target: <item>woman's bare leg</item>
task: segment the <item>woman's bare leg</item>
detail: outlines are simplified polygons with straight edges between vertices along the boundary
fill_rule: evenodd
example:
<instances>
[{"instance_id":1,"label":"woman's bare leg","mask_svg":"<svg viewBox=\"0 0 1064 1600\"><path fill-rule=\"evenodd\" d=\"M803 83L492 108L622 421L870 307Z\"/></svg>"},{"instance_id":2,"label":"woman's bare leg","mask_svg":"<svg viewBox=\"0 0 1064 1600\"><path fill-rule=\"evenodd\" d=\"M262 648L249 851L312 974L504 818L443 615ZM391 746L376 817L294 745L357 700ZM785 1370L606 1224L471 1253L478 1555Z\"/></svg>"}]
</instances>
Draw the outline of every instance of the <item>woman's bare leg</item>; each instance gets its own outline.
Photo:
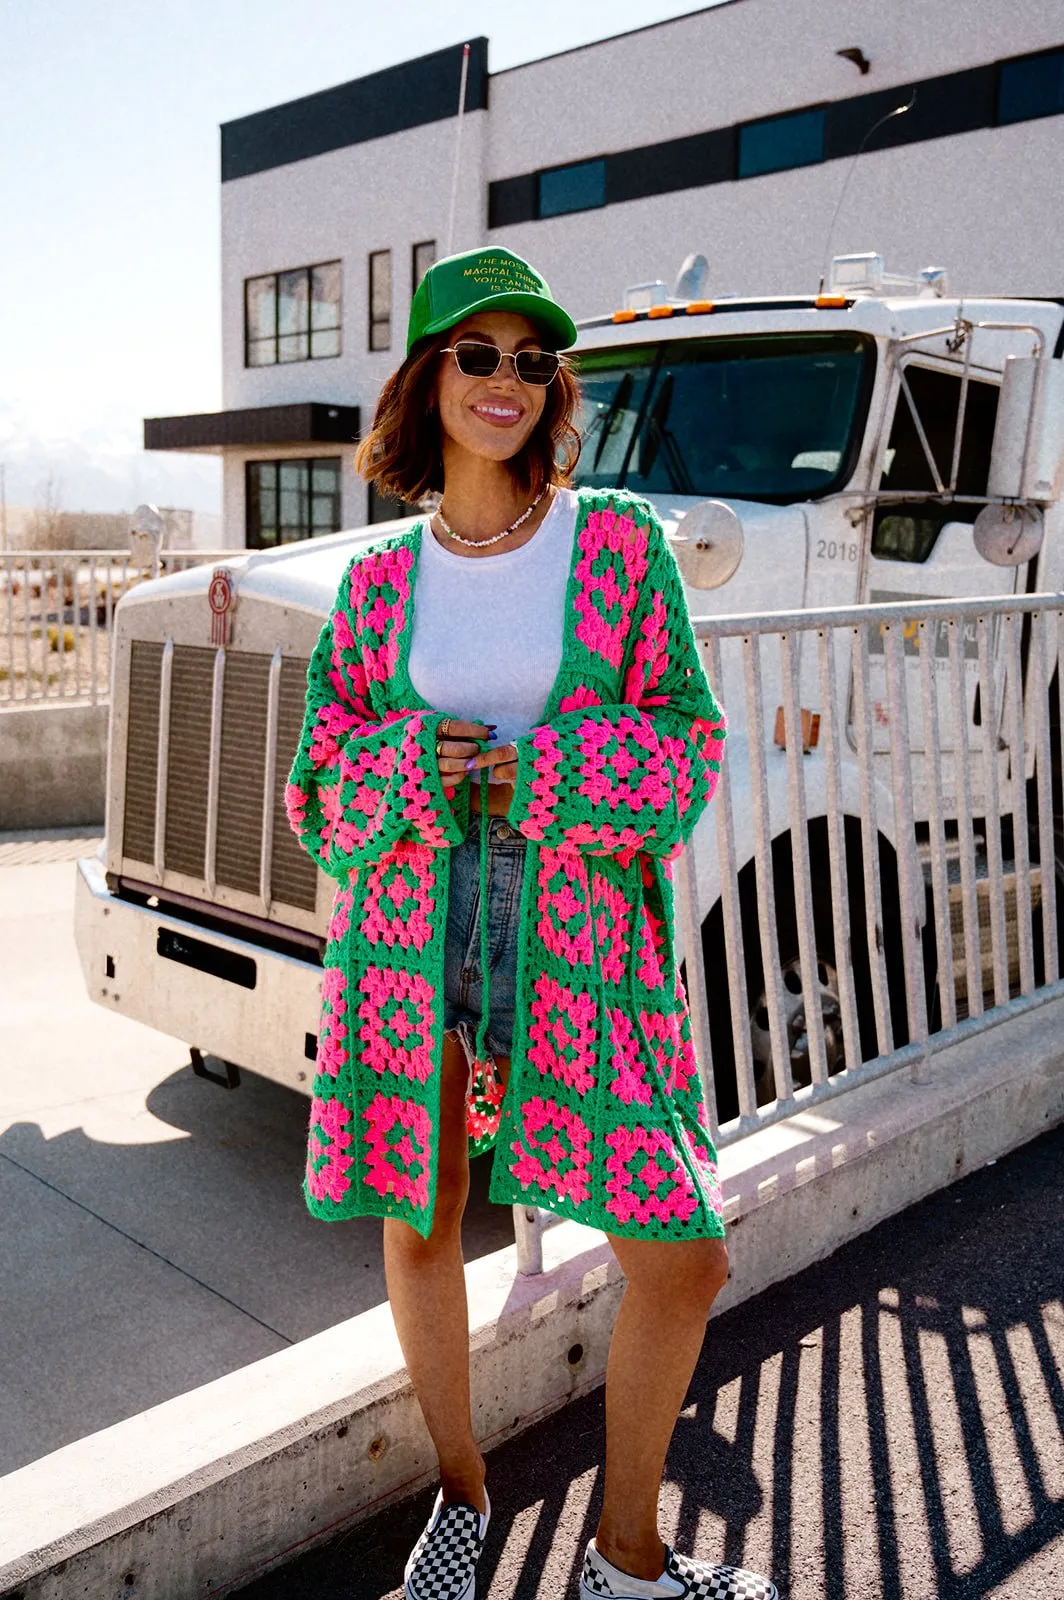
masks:
<instances>
[{"instance_id":1,"label":"woman's bare leg","mask_svg":"<svg viewBox=\"0 0 1064 1600\"><path fill-rule=\"evenodd\" d=\"M461 1223L469 1188L465 1102L468 1073L467 1059L457 1034L443 1034L437 1190L432 1230L427 1240L401 1219L384 1219L384 1259L389 1298L406 1365L440 1460L441 1482L445 1502L462 1501L484 1511L485 1462L473 1435L470 1406L468 1310L461 1243ZM499 1069L508 1068L509 1059L499 1059Z\"/></svg>"},{"instance_id":2,"label":"woman's bare leg","mask_svg":"<svg viewBox=\"0 0 1064 1600\"><path fill-rule=\"evenodd\" d=\"M723 1240L659 1241L609 1238L628 1281L612 1337L606 1376L606 1463L603 1505L595 1545L606 1560L629 1574L652 1580L662 1575L665 1548L658 1532L658 1499L668 1445L702 1345L710 1306L727 1277L727 1252Z\"/></svg>"}]
</instances>

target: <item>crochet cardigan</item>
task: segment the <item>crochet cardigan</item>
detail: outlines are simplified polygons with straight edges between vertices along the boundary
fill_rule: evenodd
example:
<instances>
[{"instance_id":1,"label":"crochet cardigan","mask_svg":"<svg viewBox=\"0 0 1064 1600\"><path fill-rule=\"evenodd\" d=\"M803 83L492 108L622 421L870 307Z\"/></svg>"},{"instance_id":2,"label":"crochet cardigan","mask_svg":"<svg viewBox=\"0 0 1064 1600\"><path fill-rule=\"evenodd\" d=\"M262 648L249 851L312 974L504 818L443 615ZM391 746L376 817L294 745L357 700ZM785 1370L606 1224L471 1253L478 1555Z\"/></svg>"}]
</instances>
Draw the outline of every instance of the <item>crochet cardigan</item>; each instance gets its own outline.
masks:
<instances>
[{"instance_id":1,"label":"crochet cardigan","mask_svg":"<svg viewBox=\"0 0 1064 1600\"><path fill-rule=\"evenodd\" d=\"M726 724L706 679L675 560L650 505L624 492L581 491L566 594L562 660L539 724L517 740L517 779L508 818L527 840L519 918L516 1007L509 1082L504 1096L483 1050L489 1006L487 983L467 1118L471 1153L494 1147L490 1198L541 1206L624 1237L672 1238L723 1235L720 1185L694 1054L687 1005L674 958L672 864L717 786ZM403 1218L425 1236L431 1230L436 1188L449 849L464 838L470 819L469 782L443 787L433 749L446 711L420 698L406 670L422 522L358 553L347 569L309 665L306 718L285 794L289 818L305 847L338 884L329 925L303 1194L310 1213L326 1221L370 1214ZM487 805L482 775L481 870L483 891Z\"/></svg>"}]
</instances>

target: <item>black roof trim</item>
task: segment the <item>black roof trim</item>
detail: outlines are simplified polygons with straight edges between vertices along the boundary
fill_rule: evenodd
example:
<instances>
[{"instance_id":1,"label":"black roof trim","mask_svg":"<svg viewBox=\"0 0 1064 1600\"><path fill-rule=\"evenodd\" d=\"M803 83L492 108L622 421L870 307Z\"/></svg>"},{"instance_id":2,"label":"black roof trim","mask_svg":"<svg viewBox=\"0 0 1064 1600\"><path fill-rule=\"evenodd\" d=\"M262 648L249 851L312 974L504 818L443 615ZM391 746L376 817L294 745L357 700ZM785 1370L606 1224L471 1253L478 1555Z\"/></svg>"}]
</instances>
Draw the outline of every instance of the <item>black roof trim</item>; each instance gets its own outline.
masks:
<instances>
[{"instance_id":1,"label":"black roof trim","mask_svg":"<svg viewBox=\"0 0 1064 1600\"><path fill-rule=\"evenodd\" d=\"M455 116L457 112L464 45L460 44L384 69L316 93L221 124L221 177L224 182ZM466 112L488 108L487 36L470 39L470 57L465 99Z\"/></svg>"},{"instance_id":2,"label":"black roof trim","mask_svg":"<svg viewBox=\"0 0 1064 1600\"><path fill-rule=\"evenodd\" d=\"M303 402L201 414L144 419L144 449L150 450L201 451L221 454L226 448L243 446L262 447L350 443L357 439L359 431L359 407L347 405L331 405L325 402Z\"/></svg>"}]
</instances>

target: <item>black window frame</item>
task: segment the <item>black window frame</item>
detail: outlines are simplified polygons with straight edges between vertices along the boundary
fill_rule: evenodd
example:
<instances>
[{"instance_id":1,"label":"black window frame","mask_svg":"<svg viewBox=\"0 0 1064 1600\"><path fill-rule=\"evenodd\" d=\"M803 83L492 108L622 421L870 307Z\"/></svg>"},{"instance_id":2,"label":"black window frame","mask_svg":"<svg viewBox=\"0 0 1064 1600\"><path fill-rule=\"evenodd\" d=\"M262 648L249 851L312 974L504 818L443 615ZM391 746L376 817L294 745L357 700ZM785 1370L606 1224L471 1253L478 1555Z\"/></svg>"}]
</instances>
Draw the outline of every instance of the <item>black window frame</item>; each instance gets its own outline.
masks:
<instances>
[{"instance_id":1,"label":"black window frame","mask_svg":"<svg viewBox=\"0 0 1064 1600\"><path fill-rule=\"evenodd\" d=\"M342 525L342 457L338 455L321 456L253 458L245 461L245 542L248 549L276 549L288 544L301 543L339 531ZM280 469L287 466L306 467L308 474L308 486L306 498L306 516L300 525L304 530L297 538L280 539ZM273 468L273 491L277 512L274 523L278 538L263 541L261 515L256 516L260 491L253 490L253 479L265 468ZM334 527L316 527L314 519L314 501L327 496L335 499ZM325 464L336 470L335 488L328 491L315 489L315 468L319 469Z\"/></svg>"},{"instance_id":2,"label":"black window frame","mask_svg":"<svg viewBox=\"0 0 1064 1600\"><path fill-rule=\"evenodd\" d=\"M369 252L367 266L367 350L372 353L388 351L392 348L392 329L394 298L394 280L392 262L392 252L390 247ZM376 263L382 260L387 261L388 283L388 311L386 316L377 315L375 310L376 288ZM383 329L383 334L378 333Z\"/></svg>"},{"instance_id":3,"label":"black window frame","mask_svg":"<svg viewBox=\"0 0 1064 1600\"><path fill-rule=\"evenodd\" d=\"M435 239L415 241L411 247L411 297L415 293L428 270L437 258L437 243ZM419 252L430 248L432 252L432 259L424 269L419 270Z\"/></svg>"},{"instance_id":4,"label":"black window frame","mask_svg":"<svg viewBox=\"0 0 1064 1600\"><path fill-rule=\"evenodd\" d=\"M826 145L827 117L828 106L823 105L805 107L770 117L753 120L739 125L736 155L736 178L742 180L822 164ZM768 164L747 164L752 153L747 146L754 136L771 129L783 129L814 121L819 124L819 152L813 156L803 153L792 159L787 159Z\"/></svg>"},{"instance_id":5,"label":"black window frame","mask_svg":"<svg viewBox=\"0 0 1064 1600\"><path fill-rule=\"evenodd\" d=\"M255 274L244 279L243 299L244 315L244 367L255 370L266 367L295 364L299 361L334 359L343 354L343 258L331 258L298 267L281 269L273 273ZM304 274L306 279L306 328L297 330L297 336L305 334L307 341L307 355L282 362L280 352L281 337L291 337L280 333L280 279L298 273ZM313 321L312 274L325 268L337 269L338 287L335 325L324 328L314 328ZM250 328L249 302L251 285L273 280L274 324L273 333L252 338ZM273 343L273 360L252 363L250 359L252 345L267 345ZM314 351L314 338L316 334L336 334L336 349L319 352Z\"/></svg>"},{"instance_id":6,"label":"black window frame","mask_svg":"<svg viewBox=\"0 0 1064 1600\"><path fill-rule=\"evenodd\" d=\"M1038 120L1064 112L1064 47L1059 47L1000 62L996 101L996 126L1014 126L1025 121ZM1056 103L1031 111L1029 99L1024 102L1024 109L1018 114L1006 114L1008 101L1014 89L1009 80L1012 76L1022 80L1023 75L1037 70L1041 64L1056 61L1059 75Z\"/></svg>"},{"instance_id":7,"label":"black window frame","mask_svg":"<svg viewBox=\"0 0 1064 1600\"><path fill-rule=\"evenodd\" d=\"M536 192L537 216L543 219L571 215L578 212L605 207L607 200L607 160L603 155L568 162L541 170L537 176ZM544 183L573 172L597 168L600 177L601 198L555 209L544 209Z\"/></svg>"},{"instance_id":8,"label":"black window frame","mask_svg":"<svg viewBox=\"0 0 1064 1600\"><path fill-rule=\"evenodd\" d=\"M899 497L875 506L869 552L878 560L920 565L931 557L943 526L948 522L973 523L982 506L976 503L937 499L931 471L918 436L904 388L899 381L886 448L890 449L900 425L904 430L913 471L912 482L887 482L885 468L880 471L878 491ZM950 473L954 433L962 383L961 367L943 367L914 355L905 361L902 369L931 448L940 478L946 484ZM956 492L977 497L987 492L991 452L1001 385L981 373L970 376ZM951 422L948 412L941 431L934 426L934 412L926 406L925 384L940 379L954 385L955 405Z\"/></svg>"},{"instance_id":9,"label":"black window frame","mask_svg":"<svg viewBox=\"0 0 1064 1600\"><path fill-rule=\"evenodd\" d=\"M418 514L419 509L418 505L405 502L385 496L379 491L375 483L371 482L367 485L367 524L372 526L384 522L400 519Z\"/></svg>"}]
</instances>

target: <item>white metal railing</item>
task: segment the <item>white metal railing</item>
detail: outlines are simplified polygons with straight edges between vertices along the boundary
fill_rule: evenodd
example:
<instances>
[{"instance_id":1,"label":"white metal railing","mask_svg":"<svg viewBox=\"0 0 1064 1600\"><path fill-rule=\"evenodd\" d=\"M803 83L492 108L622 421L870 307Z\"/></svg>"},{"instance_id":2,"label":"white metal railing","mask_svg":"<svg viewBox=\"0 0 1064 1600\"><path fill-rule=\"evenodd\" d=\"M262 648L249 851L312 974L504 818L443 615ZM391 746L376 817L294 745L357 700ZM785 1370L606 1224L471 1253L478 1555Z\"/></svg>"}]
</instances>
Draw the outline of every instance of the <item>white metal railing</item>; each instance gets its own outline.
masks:
<instances>
[{"instance_id":1,"label":"white metal railing","mask_svg":"<svg viewBox=\"0 0 1064 1600\"><path fill-rule=\"evenodd\" d=\"M0 552L0 707L46 701L86 701L93 704L108 698L114 606L138 581L233 557L235 551L163 551L150 569L137 565L128 550L20 551Z\"/></svg>"},{"instance_id":2,"label":"white metal railing","mask_svg":"<svg viewBox=\"0 0 1064 1600\"><path fill-rule=\"evenodd\" d=\"M936 1052L1062 995L1057 907L1064 864L1059 646L1064 635L1064 594L888 604L694 620L695 634L706 643L708 673L734 728L713 806L675 866L677 930L683 945L696 1056L718 1148L876 1077L907 1068L913 1081L927 1081ZM520 1271L542 1271L543 1212L514 1207ZM783 748L772 738L778 709Z\"/></svg>"}]
</instances>

